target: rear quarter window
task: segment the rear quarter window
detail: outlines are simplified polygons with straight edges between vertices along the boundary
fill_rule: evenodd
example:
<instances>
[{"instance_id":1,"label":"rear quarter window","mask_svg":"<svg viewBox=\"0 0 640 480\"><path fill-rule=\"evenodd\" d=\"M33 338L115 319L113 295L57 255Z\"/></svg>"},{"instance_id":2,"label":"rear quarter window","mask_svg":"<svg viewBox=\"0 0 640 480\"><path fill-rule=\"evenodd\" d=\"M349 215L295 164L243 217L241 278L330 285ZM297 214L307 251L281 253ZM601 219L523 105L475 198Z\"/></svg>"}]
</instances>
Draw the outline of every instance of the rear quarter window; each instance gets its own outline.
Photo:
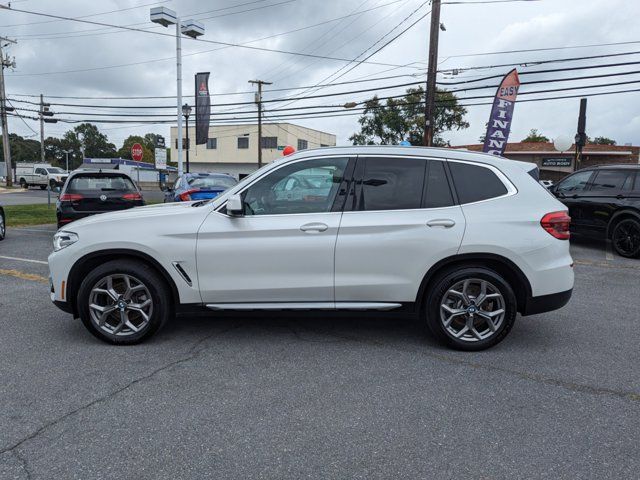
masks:
<instances>
[{"instance_id":1,"label":"rear quarter window","mask_svg":"<svg viewBox=\"0 0 640 480\"><path fill-rule=\"evenodd\" d=\"M488 168L481 166L451 161L449 165L460 204L476 202L502 196L508 193L507 188L494 172Z\"/></svg>"}]
</instances>

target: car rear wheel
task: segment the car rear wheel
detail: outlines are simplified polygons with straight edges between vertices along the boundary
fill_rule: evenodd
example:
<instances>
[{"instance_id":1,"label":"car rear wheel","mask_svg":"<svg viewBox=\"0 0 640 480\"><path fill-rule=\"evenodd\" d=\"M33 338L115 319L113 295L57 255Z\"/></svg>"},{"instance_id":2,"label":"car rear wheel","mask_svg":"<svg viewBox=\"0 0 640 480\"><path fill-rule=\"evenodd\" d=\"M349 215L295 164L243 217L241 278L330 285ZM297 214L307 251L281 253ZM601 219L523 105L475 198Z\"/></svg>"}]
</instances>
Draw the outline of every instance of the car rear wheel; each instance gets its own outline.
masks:
<instances>
[{"instance_id":1,"label":"car rear wheel","mask_svg":"<svg viewBox=\"0 0 640 480\"><path fill-rule=\"evenodd\" d=\"M26 189L28 189L29 185L28 184L24 178L23 178L19 181L21 188Z\"/></svg>"},{"instance_id":2,"label":"car rear wheel","mask_svg":"<svg viewBox=\"0 0 640 480\"><path fill-rule=\"evenodd\" d=\"M498 273L483 267L470 267L459 269L449 270L438 277L428 295L426 307L427 325L432 334L442 343L456 349L472 351L485 349L497 344L505 338L514 324L517 312L517 305L515 295L511 287Z\"/></svg>"},{"instance_id":3,"label":"car rear wheel","mask_svg":"<svg viewBox=\"0 0 640 480\"><path fill-rule=\"evenodd\" d=\"M44 190L48 187L45 185L41 185L39 186L41 190Z\"/></svg>"},{"instance_id":4,"label":"car rear wheel","mask_svg":"<svg viewBox=\"0 0 640 480\"><path fill-rule=\"evenodd\" d=\"M0 241L4 240L4 239L6 235L6 225L4 212L0 209Z\"/></svg>"},{"instance_id":5,"label":"car rear wheel","mask_svg":"<svg viewBox=\"0 0 640 480\"><path fill-rule=\"evenodd\" d=\"M162 276L147 264L136 261L117 260L108 262L96 268L87 275L80 287L77 301L81 320L87 329L96 337L111 344L133 344L141 342L158 331L171 315L171 292Z\"/></svg>"},{"instance_id":6,"label":"car rear wheel","mask_svg":"<svg viewBox=\"0 0 640 480\"><path fill-rule=\"evenodd\" d=\"M615 250L621 256L629 258L636 258L640 256L640 222L630 218L622 220L615 225L612 235L612 243Z\"/></svg>"}]
</instances>

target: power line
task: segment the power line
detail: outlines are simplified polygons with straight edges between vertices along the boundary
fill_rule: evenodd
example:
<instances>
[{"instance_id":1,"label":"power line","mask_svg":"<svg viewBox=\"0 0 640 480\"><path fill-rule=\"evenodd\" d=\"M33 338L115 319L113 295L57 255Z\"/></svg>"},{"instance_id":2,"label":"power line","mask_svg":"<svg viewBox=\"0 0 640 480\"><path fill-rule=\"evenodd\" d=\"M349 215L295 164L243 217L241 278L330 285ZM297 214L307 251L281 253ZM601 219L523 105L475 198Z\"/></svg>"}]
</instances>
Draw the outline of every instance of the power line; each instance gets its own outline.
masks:
<instances>
[{"instance_id":1,"label":"power line","mask_svg":"<svg viewBox=\"0 0 640 480\"><path fill-rule=\"evenodd\" d=\"M122 30L175 38L175 34L164 32L147 30L119 25L115 25L103 22L99 22L57 15L12 8L0 4L0 8L6 9L11 11L58 19L109 27L121 29ZM317 58L336 61L351 62L351 59L310 54L286 50L252 46L228 42L217 41L199 38L200 39L193 39L189 37L185 37L185 39L200 42L259 51L270 52L302 57ZM373 65L392 66L397 66L397 65L378 62L365 62Z\"/></svg>"}]
</instances>

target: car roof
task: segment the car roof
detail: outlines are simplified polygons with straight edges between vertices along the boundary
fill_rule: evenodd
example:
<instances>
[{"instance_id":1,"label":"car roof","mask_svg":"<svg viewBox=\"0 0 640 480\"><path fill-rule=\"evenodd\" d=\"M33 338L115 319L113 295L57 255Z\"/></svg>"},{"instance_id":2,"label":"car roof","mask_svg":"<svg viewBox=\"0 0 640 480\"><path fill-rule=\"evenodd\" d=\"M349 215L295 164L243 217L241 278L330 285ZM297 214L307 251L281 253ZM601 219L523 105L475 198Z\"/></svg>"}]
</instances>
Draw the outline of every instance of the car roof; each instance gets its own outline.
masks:
<instances>
[{"instance_id":1,"label":"car roof","mask_svg":"<svg viewBox=\"0 0 640 480\"><path fill-rule=\"evenodd\" d=\"M281 162L288 159L303 158L308 156L327 155L385 155L423 157L483 163L499 168L503 167L508 168L518 167L527 172L537 167L535 163L509 159L490 154L462 149L435 147L398 146L394 145L367 145L365 146L325 147L302 150L276 161Z\"/></svg>"},{"instance_id":2,"label":"car roof","mask_svg":"<svg viewBox=\"0 0 640 480\"><path fill-rule=\"evenodd\" d=\"M234 178L230 175L225 173L219 173L199 172L187 172L189 173L184 173L183 176L189 176L191 177L196 176L200 176L204 177L206 176L217 177L229 177Z\"/></svg>"},{"instance_id":3,"label":"car roof","mask_svg":"<svg viewBox=\"0 0 640 480\"><path fill-rule=\"evenodd\" d=\"M640 165L636 164L610 164L608 165L597 165L590 168L597 169L639 169Z\"/></svg>"}]
</instances>

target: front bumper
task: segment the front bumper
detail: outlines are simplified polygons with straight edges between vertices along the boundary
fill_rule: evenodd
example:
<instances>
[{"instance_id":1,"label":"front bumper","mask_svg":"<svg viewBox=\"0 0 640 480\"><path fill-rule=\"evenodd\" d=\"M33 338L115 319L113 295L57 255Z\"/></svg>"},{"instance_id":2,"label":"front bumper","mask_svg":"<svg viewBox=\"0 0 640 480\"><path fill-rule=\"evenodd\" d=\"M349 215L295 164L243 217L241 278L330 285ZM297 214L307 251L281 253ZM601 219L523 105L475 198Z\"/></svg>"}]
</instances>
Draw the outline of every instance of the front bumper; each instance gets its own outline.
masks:
<instances>
[{"instance_id":1,"label":"front bumper","mask_svg":"<svg viewBox=\"0 0 640 480\"><path fill-rule=\"evenodd\" d=\"M533 315L551 311L557 310L565 306L569 301L572 295L573 289L553 294L532 297L528 297L526 303L522 312L521 311L522 316Z\"/></svg>"}]
</instances>

